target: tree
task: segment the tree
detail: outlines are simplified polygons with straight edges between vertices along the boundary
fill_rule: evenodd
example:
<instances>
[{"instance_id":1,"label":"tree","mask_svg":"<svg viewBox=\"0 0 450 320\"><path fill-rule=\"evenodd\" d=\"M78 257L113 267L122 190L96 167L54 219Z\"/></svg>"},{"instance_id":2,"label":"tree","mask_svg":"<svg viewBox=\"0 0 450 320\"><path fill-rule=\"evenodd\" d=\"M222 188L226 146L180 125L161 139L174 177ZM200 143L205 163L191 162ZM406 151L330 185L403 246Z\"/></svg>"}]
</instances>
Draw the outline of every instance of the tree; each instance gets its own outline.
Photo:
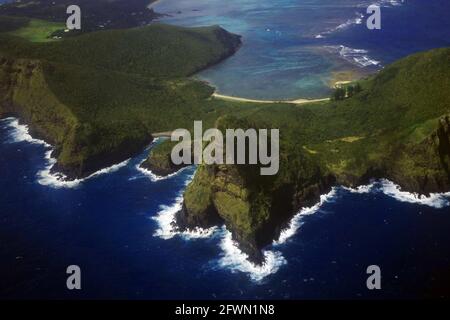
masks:
<instances>
[{"instance_id":1,"label":"tree","mask_svg":"<svg viewBox=\"0 0 450 320\"><path fill-rule=\"evenodd\" d=\"M361 92L362 90L361 85L359 83L356 83L355 87L354 85L354 92L355 94Z\"/></svg>"},{"instance_id":2,"label":"tree","mask_svg":"<svg viewBox=\"0 0 450 320\"><path fill-rule=\"evenodd\" d=\"M347 97L349 97L349 98L353 96L355 91L355 90L354 86L351 85L347 87Z\"/></svg>"},{"instance_id":3,"label":"tree","mask_svg":"<svg viewBox=\"0 0 450 320\"><path fill-rule=\"evenodd\" d=\"M336 88L333 95L333 99L336 101L343 100L345 98L346 92L343 88L339 87L337 88Z\"/></svg>"}]
</instances>

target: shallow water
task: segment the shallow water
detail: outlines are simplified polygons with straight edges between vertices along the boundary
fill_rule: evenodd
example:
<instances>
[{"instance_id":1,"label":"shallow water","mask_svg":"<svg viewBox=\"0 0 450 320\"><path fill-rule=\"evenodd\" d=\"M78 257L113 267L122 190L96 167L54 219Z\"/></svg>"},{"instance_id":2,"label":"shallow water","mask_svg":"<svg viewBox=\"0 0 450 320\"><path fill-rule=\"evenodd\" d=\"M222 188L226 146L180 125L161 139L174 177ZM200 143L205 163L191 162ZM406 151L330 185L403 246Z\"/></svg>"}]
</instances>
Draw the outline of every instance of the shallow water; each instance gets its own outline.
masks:
<instances>
[{"instance_id":1,"label":"shallow water","mask_svg":"<svg viewBox=\"0 0 450 320\"><path fill-rule=\"evenodd\" d=\"M245 0L231 0L227 1L215 0L161 0L153 6L156 11L170 15L160 21L185 26L202 26L218 24L230 31L243 36L243 46L235 55L219 65L202 72L200 78L210 81L223 94L260 99L284 99L324 97L330 95L330 85L336 80L339 73L345 72L344 78L356 78L375 72L387 64L408 54L432 48L450 45L450 24L447 14L450 10L450 2L441 0L376 1L370 0ZM366 10L369 4L378 3L382 8L382 29L378 31L371 31L366 28Z\"/></svg>"}]
</instances>

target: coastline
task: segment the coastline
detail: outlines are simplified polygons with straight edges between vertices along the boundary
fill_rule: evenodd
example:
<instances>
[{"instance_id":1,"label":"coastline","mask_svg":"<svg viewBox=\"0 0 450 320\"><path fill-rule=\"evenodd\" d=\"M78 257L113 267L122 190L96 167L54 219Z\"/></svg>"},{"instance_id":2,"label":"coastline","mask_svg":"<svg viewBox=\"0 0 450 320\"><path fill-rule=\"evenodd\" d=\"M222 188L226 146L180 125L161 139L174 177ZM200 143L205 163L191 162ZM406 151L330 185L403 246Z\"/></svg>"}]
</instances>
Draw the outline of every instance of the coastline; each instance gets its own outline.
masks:
<instances>
[{"instance_id":1,"label":"coastline","mask_svg":"<svg viewBox=\"0 0 450 320\"><path fill-rule=\"evenodd\" d=\"M37 181L39 184L56 188L73 188L79 186L79 184L89 179L108 173L113 172L127 165L131 159L130 157L123 160L119 160L104 166L95 171L80 177L73 178L69 176L62 171L57 171L57 159L53 157L56 149L54 145L46 141L45 137L42 137L34 132L29 124L23 122L20 117L9 115L0 118L0 121L11 121L7 125L15 130L15 137L13 137L15 143L22 142L27 142L44 146L46 149L44 157L47 164L45 168L37 172Z\"/></svg>"},{"instance_id":2,"label":"coastline","mask_svg":"<svg viewBox=\"0 0 450 320\"><path fill-rule=\"evenodd\" d=\"M301 98L293 100L262 100L245 98L219 94L217 93L213 93L211 97L216 99L229 101L249 103L273 104L277 103L282 104L284 103L300 105L302 104L322 102L329 101L330 99L331 98L311 99L305 99Z\"/></svg>"}]
</instances>

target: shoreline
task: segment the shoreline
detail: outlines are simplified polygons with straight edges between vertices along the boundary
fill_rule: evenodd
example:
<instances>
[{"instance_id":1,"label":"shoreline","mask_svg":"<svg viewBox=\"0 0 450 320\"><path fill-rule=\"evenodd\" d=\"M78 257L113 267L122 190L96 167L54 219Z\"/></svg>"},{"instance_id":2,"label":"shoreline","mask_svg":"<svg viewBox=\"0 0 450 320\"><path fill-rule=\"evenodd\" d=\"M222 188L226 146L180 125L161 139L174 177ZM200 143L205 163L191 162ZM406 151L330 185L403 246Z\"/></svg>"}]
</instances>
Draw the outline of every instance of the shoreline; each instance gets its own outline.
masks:
<instances>
[{"instance_id":1,"label":"shoreline","mask_svg":"<svg viewBox=\"0 0 450 320\"><path fill-rule=\"evenodd\" d=\"M330 101L330 98L310 99L305 99L301 98L293 100L263 100L246 98L220 94L216 92L212 94L211 98L214 98L220 100L240 102L254 103L269 104L283 104L283 103L300 105L303 104Z\"/></svg>"},{"instance_id":2,"label":"shoreline","mask_svg":"<svg viewBox=\"0 0 450 320\"><path fill-rule=\"evenodd\" d=\"M53 155L56 147L52 142L48 142L45 138L33 131L30 125L22 120L21 117L10 115L5 116L7 117L0 117L0 121L9 120L13 123L6 124L21 134L23 136L14 138L15 143L24 141L33 144L43 145L46 149L44 154L44 158L47 163L44 169L38 171L36 175L38 183L44 186L48 186L54 188L72 188L76 187L81 183L89 179L108 173L113 172L122 167L126 166L133 157L132 156L122 160L111 163L87 174L77 177L72 177L62 170L58 170L57 163L58 165L57 159Z\"/></svg>"}]
</instances>

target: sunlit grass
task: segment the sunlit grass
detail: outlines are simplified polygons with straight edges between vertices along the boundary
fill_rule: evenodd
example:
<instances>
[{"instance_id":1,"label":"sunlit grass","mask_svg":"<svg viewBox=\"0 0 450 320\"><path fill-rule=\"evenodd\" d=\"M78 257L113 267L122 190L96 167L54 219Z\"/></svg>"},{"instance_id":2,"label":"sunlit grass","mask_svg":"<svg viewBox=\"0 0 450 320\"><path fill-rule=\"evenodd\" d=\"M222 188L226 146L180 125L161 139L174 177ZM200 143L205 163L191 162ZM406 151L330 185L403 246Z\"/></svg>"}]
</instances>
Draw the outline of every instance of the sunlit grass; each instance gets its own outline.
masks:
<instances>
[{"instance_id":1,"label":"sunlit grass","mask_svg":"<svg viewBox=\"0 0 450 320\"><path fill-rule=\"evenodd\" d=\"M55 32L59 30L65 29L65 25L62 23L52 22L41 20L35 19L31 19L27 25L14 31L10 32L10 34L23 38L32 42L46 42L55 40L51 35Z\"/></svg>"}]
</instances>

